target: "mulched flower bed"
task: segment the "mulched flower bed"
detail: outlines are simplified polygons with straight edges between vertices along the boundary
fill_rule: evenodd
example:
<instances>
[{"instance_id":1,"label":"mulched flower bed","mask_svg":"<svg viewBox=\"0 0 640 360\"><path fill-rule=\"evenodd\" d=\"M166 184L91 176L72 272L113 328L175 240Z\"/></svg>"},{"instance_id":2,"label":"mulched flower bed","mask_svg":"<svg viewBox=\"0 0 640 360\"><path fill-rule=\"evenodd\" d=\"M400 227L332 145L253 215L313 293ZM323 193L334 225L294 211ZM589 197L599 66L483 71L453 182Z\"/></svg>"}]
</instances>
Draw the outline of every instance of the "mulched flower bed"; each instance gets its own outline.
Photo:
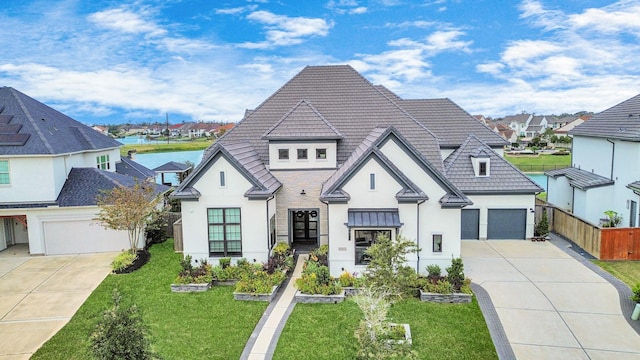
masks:
<instances>
[{"instance_id":1,"label":"mulched flower bed","mask_svg":"<svg viewBox=\"0 0 640 360\"><path fill-rule=\"evenodd\" d=\"M131 265L123 269L113 272L116 274L125 274L130 273L139 269L148 262L151 256L150 252L146 249L142 249L137 251L136 258Z\"/></svg>"}]
</instances>

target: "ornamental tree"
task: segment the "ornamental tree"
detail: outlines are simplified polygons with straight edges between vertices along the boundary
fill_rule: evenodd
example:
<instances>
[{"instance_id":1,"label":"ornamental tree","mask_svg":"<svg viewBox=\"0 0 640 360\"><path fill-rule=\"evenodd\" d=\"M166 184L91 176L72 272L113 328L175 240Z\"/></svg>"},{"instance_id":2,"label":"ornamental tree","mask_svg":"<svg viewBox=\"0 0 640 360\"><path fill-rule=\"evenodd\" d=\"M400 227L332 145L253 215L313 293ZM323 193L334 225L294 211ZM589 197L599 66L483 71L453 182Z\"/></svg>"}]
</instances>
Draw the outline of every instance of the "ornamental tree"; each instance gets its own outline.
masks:
<instances>
[{"instance_id":1,"label":"ornamental tree","mask_svg":"<svg viewBox=\"0 0 640 360\"><path fill-rule=\"evenodd\" d=\"M160 196L156 194L154 184L147 182L136 182L133 187L118 186L111 189L98 196L97 203L100 209L98 216L95 220L99 221L105 228L116 230L127 230L129 242L131 252L135 254L138 249L137 245L141 234L143 234L147 223L152 220L152 215L160 200Z\"/></svg>"}]
</instances>

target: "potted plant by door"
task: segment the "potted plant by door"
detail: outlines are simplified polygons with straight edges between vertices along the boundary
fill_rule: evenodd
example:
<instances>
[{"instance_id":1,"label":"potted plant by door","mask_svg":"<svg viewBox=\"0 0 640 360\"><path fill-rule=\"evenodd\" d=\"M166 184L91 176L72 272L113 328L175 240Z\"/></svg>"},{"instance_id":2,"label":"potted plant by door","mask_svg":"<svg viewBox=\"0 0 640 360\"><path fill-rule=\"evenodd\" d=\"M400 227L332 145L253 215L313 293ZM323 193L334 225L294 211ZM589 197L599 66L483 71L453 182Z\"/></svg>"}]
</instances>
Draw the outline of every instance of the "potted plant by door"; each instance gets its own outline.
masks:
<instances>
[{"instance_id":1,"label":"potted plant by door","mask_svg":"<svg viewBox=\"0 0 640 360\"><path fill-rule=\"evenodd\" d=\"M638 320L640 316L640 283L637 283L632 289L632 296L629 298L636 303L636 304L631 317L632 320Z\"/></svg>"}]
</instances>

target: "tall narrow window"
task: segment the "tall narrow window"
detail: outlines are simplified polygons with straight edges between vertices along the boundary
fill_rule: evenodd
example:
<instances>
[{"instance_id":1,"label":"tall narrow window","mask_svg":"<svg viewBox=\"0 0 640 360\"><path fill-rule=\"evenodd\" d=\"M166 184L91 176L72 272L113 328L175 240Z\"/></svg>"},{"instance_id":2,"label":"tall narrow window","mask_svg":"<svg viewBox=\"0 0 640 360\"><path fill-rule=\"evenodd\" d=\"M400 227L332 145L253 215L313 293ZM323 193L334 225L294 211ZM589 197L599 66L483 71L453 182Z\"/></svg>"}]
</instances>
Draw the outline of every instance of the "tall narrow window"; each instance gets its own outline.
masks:
<instances>
[{"instance_id":1,"label":"tall narrow window","mask_svg":"<svg viewBox=\"0 0 640 360\"><path fill-rule=\"evenodd\" d=\"M432 247L432 251L435 253L441 253L442 251L442 235L440 234L434 234L432 238L432 243L433 243Z\"/></svg>"},{"instance_id":2,"label":"tall narrow window","mask_svg":"<svg viewBox=\"0 0 640 360\"><path fill-rule=\"evenodd\" d=\"M220 171L219 175L220 177L219 182L220 180L220 187L226 187L226 176L225 171Z\"/></svg>"},{"instance_id":3,"label":"tall narrow window","mask_svg":"<svg viewBox=\"0 0 640 360\"><path fill-rule=\"evenodd\" d=\"M307 149L305 148L303 149L297 149L297 159L301 159L303 160L307 159L308 155Z\"/></svg>"},{"instance_id":4,"label":"tall narrow window","mask_svg":"<svg viewBox=\"0 0 640 360\"><path fill-rule=\"evenodd\" d=\"M487 176L487 162L483 161L481 162L479 162L479 176Z\"/></svg>"},{"instance_id":5,"label":"tall narrow window","mask_svg":"<svg viewBox=\"0 0 640 360\"><path fill-rule=\"evenodd\" d=\"M376 178L374 173L371 173L370 176L370 190L375 190L376 188Z\"/></svg>"},{"instance_id":6,"label":"tall narrow window","mask_svg":"<svg viewBox=\"0 0 640 360\"><path fill-rule=\"evenodd\" d=\"M8 160L0 160L0 185L9 185L10 183L9 162Z\"/></svg>"},{"instance_id":7,"label":"tall narrow window","mask_svg":"<svg viewBox=\"0 0 640 360\"><path fill-rule=\"evenodd\" d=\"M240 208L211 208L207 210L209 249L210 256L242 256L241 224Z\"/></svg>"},{"instance_id":8,"label":"tall narrow window","mask_svg":"<svg viewBox=\"0 0 640 360\"><path fill-rule=\"evenodd\" d=\"M287 149L279 149L278 151L278 155L280 160L288 160L289 158L289 150Z\"/></svg>"}]
</instances>

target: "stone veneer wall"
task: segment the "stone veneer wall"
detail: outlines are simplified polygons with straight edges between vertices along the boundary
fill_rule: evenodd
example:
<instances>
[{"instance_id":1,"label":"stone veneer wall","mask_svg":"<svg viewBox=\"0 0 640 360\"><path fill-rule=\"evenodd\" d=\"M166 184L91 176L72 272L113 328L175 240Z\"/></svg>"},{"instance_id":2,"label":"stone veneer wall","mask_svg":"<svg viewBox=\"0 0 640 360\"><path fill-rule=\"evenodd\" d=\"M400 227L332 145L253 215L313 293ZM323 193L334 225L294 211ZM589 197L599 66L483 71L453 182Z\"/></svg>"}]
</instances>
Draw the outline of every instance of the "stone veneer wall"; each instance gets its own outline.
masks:
<instances>
[{"instance_id":1,"label":"stone veneer wall","mask_svg":"<svg viewBox=\"0 0 640 360\"><path fill-rule=\"evenodd\" d=\"M322 184L333 174L335 170L310 170L272 170L273 175L282 183L282 187L277 194L276 201L276 231L277 241L289 241L289 225L288 210L301 208L318 209L319 213L319 230L320 244L324 244L328 243L328 226L327 209L326 205L319 200ZM299 194L304 188L306 195Z\"/></svg>"}]
</instances>

